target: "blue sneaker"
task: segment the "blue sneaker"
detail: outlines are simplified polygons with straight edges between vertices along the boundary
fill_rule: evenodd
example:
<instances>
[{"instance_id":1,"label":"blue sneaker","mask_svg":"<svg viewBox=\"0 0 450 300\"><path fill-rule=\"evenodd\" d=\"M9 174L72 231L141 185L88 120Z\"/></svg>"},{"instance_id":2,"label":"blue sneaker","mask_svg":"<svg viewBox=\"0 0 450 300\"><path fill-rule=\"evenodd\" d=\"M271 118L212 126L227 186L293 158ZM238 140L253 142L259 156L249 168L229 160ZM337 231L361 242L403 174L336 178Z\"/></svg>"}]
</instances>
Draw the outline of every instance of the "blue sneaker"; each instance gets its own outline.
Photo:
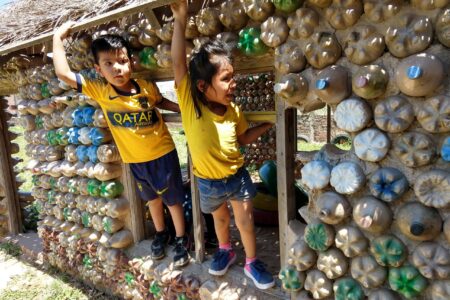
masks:
<instances>
[{"instance_id":1,"label":"blue sneaker","mask_svg":"<svg viewBox=\"0 0 450 300\"><path fill-rule=\"evenodd\" d=\"M272 274L267 271L266 271L264 263L263 263L258 259L253 262L249 264L244 267L244 271L245 275L251 279L254 283L257 288L264 290L264 289L268 289L274 286L275 284Z\"/></svg>"},{"instance_id":2,"label":"blue sneaker","mask_svg":"<svg viewBox=\"0 0 450 300\"><path fill-rule=\"evenodd\" d=\"M236 256L235 252L231 249L229 250L219 249L214 255L213 260L208 271L211 274L217 276L221 276L225 274L230 266L236 261Z\"/></svg>"}]
</instances>

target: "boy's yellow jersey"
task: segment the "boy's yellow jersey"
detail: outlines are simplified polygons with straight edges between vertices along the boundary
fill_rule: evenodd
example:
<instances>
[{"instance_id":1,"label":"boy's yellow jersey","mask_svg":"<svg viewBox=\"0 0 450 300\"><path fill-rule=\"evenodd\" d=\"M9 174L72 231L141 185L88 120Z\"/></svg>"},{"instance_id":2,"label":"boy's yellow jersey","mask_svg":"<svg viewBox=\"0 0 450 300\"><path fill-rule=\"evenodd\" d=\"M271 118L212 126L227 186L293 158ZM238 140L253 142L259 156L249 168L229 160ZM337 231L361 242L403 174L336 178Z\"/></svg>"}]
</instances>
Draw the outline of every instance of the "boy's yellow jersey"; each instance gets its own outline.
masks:
<instances>
[{"instance_id":1,"label":"boy's yellow jersey","mask_svg":"<svg viewBox=\"0 0 450 300\"><path fill-rule=\"evenodd\" d=\"M206 106L199 102L200 108L202 112L202 116L197 119L190 89L191 84L189 76L186 74L179 86L176 89L182 117L182 122L185 132L193 164L193 170L195 175L201 178L208 179L220 179L225 178L236 173L243 164L244 159L239 149L240 146L237 140L237 136L247 131L248 125L243 114L240 109L235 103L231 103L227 108L226 113L222 116L217 115L210 111Z\"/></svg>"},{"instance_id":2,"label":"boy's yellow jersey","mask_svg":"<svg viewBox=\"0 0 450 300\"><path fill-rule=\"evenodd\" d=\"M122 159L126 163L136 163L145 162L156 159L166 154L175 149L174 143L166 125L162 118L161 114L155 106L162 98L157 87L153 83L142 80L132 80L137 92L136 94L128 94L120 93L112 86L108 83L104 83L98 80L91 80L85 79L81 74L76 74L78 91L90 97L98 102L104 114Z\"/></svg>"}]
</instances>

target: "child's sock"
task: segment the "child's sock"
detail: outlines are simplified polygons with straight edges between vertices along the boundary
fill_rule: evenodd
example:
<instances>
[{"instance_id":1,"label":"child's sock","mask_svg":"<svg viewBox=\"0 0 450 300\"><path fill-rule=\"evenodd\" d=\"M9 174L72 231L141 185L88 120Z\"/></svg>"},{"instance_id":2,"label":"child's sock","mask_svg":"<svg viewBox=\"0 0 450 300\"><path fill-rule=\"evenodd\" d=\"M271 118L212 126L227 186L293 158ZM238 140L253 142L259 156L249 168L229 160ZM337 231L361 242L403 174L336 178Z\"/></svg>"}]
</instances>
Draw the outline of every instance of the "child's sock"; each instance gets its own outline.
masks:
<instances>
[{"instance_id":1,"label":"child's sock","mask_svg":"<svg viewBox=\"0 0 450 300\"><path fill-rule=\"evenodd\" d=\"M219 244L219 249L224 250L228 250L226 251L232 250L231 243L230 242L223 244Z\"/></svg>"},{"instance_id":2,"label":"child's sock","mask_svg":"<svg viewBox=\"0 0 450 300\"><path fill-rule=\"evenodd\" d=\"M250 271L250 264L257 260L256 256L252 258L248 258L246 257L245 269L248 271Z\"/></svg>"}]
</instances>

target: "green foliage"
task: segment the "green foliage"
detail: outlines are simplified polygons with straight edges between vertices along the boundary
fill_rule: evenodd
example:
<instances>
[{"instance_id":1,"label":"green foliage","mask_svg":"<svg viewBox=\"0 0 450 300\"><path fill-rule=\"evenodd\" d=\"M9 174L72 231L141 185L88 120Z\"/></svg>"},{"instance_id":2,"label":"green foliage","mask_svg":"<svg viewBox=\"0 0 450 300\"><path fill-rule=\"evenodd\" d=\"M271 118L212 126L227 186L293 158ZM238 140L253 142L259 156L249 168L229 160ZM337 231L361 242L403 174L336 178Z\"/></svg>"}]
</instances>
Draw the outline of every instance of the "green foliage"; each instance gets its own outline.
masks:
<instances>
[{"instance_id":1,"label":"green foliage","mask_svg":"<svg viewBox=\"0 0 450 300\"><path fill-rule=\"evenodd\" d=\"M22 264L21 262L17 261L16 265L21 267L25 272L12 277L5 288L0 291L0 299L5 300L28 300L32 299L47 300L85 300L89 299L104 300L116 299L115 297L107 296L97 290L84 285L67 274L63 273L56 268L50 267L43 273L31 266Z\"/></svg>"},{"instance_id":2,"label":"green foliage","mask_svg":"<svg viewBox=\"0 0 450 300\"><path fill-rule=\"evenodd\" d=\"M319 150L326 144L322 143L309 143L303 140L297 140L297 151L314 151Z\"/></svg>"},{"instance_id":3,"label":"green foliage","mask_svg":"<svg viewBox=\"0 0 450 300\"><path fill-rule=\"evenodd\" d=\"M352 146L352 142L350 141L346 141L348 142L344 142L335 144L335 146L343 150L348 151L350 150Z\"/></svg>"},{"instance_id":4,"label":"green foliage","mask_svg":"<svg viewBox=\"0 0 450 300\"><path fill-rule=\"evenodd\" d=\"M1 243L0 244L0 251L6 253L6 254L11 256L16 257L20 256L22 253L20 246L10 241L7 242Z\"/></svg>"},{"instance_id":5,"label":"green foliage","mask_svg":"<svg viewBox=\"0 0 450 300\"><path fill-rule=\"evenodd\" d=\"M39 219L39 208L37 202L33 202L33 203L25 207L22 212L23 218L23 224L25 231L29 230L36 231L37 229L37 223Z\"/></svg>"},{"instance_id":6,"label":"green foliage","mask_svg":"<svg viewBox=\"0 0 450 300\"><path fill-rule=\"evenodd\" d=\"M181 124L177 124L171 123L172 124L168 124L168 128L171 135L174 141L177 151L181 168L182 170L187 168L187 145L186 138L182 129Z\"/></svg>"}]
</instances>

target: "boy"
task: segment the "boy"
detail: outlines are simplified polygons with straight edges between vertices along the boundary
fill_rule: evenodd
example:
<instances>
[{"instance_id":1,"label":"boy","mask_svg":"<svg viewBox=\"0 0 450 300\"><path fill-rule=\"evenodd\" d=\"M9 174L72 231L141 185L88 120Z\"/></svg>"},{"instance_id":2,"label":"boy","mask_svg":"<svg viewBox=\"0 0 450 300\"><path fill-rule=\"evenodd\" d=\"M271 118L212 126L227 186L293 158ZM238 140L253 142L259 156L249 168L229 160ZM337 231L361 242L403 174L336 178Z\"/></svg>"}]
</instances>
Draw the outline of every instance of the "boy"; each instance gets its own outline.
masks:
<instances>
[{"instance_id":1,"label":"boy","mask_svg":"<svg viewBox=\"0 0 450 300\"><path fill-rule=\"evenodd\" d=\"M151 247L151 251L153 259L160 259L165 256L164 249L170 238L164 222L163 203L167 205L173 220L176 233L175 244L174 267L181 267L189 263L189 257L186 247L187 239L185 235L185 226L182 205L184 198L181 174L177 153L171 136L159 112L155 107L178 112L180 111L177 104L163 98L154 84L143 80L135 80L131 79L130 49L125 41L120 36L112 35L104 35L93 41L91 48L95 61L95 69L106 80L107 84L96 81L92 81L71 71L67 61L63 43L74 23L69 21L55 31L53 41L53 60L57 77L79 91L96 100L103 111L117 147L124 163L128 163L135 178L142 200L148 200L150 211L157 232Z\"/></svg>"}]
</instances>

